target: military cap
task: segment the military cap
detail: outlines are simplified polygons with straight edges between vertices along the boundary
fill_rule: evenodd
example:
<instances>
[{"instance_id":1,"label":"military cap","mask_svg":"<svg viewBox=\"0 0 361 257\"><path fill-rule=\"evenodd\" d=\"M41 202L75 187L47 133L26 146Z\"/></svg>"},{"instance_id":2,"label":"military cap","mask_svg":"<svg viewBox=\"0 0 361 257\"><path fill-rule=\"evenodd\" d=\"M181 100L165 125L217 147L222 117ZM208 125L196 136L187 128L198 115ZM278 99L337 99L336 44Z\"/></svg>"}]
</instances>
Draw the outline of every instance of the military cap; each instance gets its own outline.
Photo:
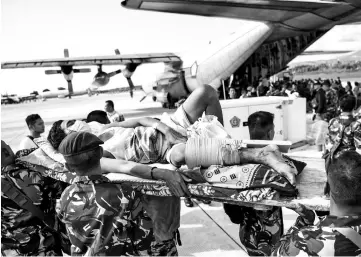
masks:
<instances>
[{"instance_id":1,"label":"military cap","mask_svg":"<svg viewBox=\"0 0 361 257\"><path fill-rule=\"evenodd\" d=\"M87 152L97 149L104 142L94 135L88 132L72 132L64 138L59 147L59 152L63 155L65 159L68 164L79 164L83 161L85 161L84 157Z\"/></svg>"}]
</instances>

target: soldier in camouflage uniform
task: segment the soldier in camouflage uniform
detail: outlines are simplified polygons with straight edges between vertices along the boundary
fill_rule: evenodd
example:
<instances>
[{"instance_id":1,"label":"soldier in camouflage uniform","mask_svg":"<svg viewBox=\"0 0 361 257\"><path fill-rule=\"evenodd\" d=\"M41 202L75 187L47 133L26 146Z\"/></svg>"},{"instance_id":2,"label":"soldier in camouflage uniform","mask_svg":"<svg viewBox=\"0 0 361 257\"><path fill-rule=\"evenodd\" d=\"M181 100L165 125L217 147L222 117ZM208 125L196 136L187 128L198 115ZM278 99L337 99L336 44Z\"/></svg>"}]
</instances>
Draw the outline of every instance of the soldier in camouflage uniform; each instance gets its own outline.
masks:
<instances>
[{"instance_id":1,"label":"soldier in camouflage uniform","mask_svg":"<svg viewBox=\"0 0 361 257\"><path fill-rule=\"evenodd\" d=\"M322 87L325 92L326 102L326 109L324 115L324 120L328 122L333 118L337 115L336 114L338 107L338 101L337 92L332 88L329 80L325 80Z\"/></svg>"},{"instance_id":2,"label":"soldier in camouflage uniform","mask_svg":"<svg viewBox=\"0 0 361 257\"><path fill-rule=\"evenodd\" d=\"M271 254L272 250L283 234L283 228L282 209L279 207L274 207L270 210L257 210L251 207L237 206L236 205L224 204L224 208L231 221L237 224L240 224L239 236L242 243L246 248L249 255L252 256L268 256ZM257 112L249 116L248 121L249 130L251 139L256 140L273 140L274 136L274 125L273 121L274 119L273 114L266 112Z\"/></svg>"},{"instance_id":3,"label":"soldier in camouflage uniform","mask_svg":"<svg viewBox=\"0 0 361 257\"><path fill-rule=\"evenodd\" d=\"M71 250L72 255L86 255L90 256L103 255L111 256L130 255L178 255L173 238L159 243L154 239L152 221L147 215L142 204L142 195L129 186L110 183L108 179L101 175L100 160L104 151L99 145L104 143L94 135L87 132L75 132L68 135L59 146L59 150L64 156L67 168L77 174L76 182L68 187L62 195L60 203L59 216L66 225L72 245ZM156 169L154 169L154 176L156 179Z\"/></svg>"},{"instance_id":4,"label":"soldier in camouflage uniform","mask_svg":"<svg viewBox=\"0 0 361 257\"><path fill-rule=\"evenodd\" d=\"M329 122L328 133L326 137L323 157L325 160L326 167L326 171L328 170L328 166L333 158L337 158L342 152L347 151L361 150L361 117L353 117L352 112L353 108L355 104L355 98L350 95L344 95L340 100L341 116L334 118ZM326 182L325 190L325 194L328 195L329 193L329 186ZM325 215L328 213L320 212L319 215Z\"/></svg>"},{"instance_id":5,"label":"soldier in camouflage uniform","mask_svg":"<svg viewBox=\"0 0 361 257\"><path fill-rule=\"evenodd\" d=\"M45 215L46 224L37 217L29 210L25 209L20 203L15 202L6 195L6 190L2 187L1 204L1 240L2 254L12 256L57 256L62 255L62 251L69 253L69 249L62 248L62 243L66 237L66 233L61 235L61 229L56 216L55 207L55 200L59 198L64 186L61 182L45 177L38 172L25 167L19 164L15 164L15 159L28 154L35 149L28 149L19 151L15 156L10 147L3 141L1 141L1 178L2 182L12 184L14 188L22 193L32 200L33 205L39 208Z\"/></svg>"},{"instance_id":6,"label":"soldier in camouflage uniform","mask_svg":"<svg viewBox=\"0 0 361 257\"><path fill-rule=\"evenodd\" d=\"M323 217L317 225L310 225L314 222L310 219L298 218L296 223L284 237L280 241L273 251L273 256L303 256L307 254L310 256L359 256L361 253L361 196L361 155L354 151L344 151L336 158L332 160L328 168L327 180L330 185L330 215Z\"/></svg>"},{"instance_id":7,"label":"soldier in camouflage uniform","mask_svg":"<svg viewBox=\"0 0 361 257\"><path fill-rule=\"evenodd\" d=\"M340 108L342 112L339 117L334 118L329 122L328 133L325 144L325 158L332 148L334 152L336 149L339 155L343 151L361 149L361 117L355 117L352 115L352 111L355 105L355 97L350 95L346 95L340 99Z\"/></svg>"}]
</instances>

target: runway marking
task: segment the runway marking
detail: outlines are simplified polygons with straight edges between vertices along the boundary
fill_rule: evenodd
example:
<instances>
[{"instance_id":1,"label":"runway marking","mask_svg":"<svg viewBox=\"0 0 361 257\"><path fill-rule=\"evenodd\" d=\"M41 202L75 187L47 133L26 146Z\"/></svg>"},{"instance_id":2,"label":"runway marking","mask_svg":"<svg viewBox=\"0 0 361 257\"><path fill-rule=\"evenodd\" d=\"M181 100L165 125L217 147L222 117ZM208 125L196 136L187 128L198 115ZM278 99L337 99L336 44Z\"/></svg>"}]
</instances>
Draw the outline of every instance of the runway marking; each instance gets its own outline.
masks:
<instances>
[{"instance_id":1,"label":"runway marking","mask_svg":"<svg viewBox=\"0 0 361 257\"><path fill-rule=\"evenodd\" d=\"M181 223L180 228L180 229L184 229L195 228L199 228L204 226L201 224L184 224L182 225Z\"/></svg>"}]
</instances>

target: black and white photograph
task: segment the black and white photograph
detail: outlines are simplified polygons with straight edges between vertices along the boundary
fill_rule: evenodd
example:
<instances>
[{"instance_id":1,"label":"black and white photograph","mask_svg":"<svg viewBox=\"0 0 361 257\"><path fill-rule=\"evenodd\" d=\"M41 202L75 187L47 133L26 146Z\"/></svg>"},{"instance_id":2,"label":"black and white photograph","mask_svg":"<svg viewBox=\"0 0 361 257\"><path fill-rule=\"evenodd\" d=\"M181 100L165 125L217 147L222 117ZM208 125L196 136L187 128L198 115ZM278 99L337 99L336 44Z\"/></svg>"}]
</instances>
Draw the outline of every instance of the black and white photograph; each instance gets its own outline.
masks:
<instances>
[{"instance_id":1,"label":"black and white photograph","mask_svg":"<svg viewBox=\"0 0 361 257\"><path fill-rule=\"evenodd\" d=\"M1 108L1 256L192 256L196 257L243 256L361 256L361 0L184 0L1 0L0 60Z\"/></svg>"}]
</instances>

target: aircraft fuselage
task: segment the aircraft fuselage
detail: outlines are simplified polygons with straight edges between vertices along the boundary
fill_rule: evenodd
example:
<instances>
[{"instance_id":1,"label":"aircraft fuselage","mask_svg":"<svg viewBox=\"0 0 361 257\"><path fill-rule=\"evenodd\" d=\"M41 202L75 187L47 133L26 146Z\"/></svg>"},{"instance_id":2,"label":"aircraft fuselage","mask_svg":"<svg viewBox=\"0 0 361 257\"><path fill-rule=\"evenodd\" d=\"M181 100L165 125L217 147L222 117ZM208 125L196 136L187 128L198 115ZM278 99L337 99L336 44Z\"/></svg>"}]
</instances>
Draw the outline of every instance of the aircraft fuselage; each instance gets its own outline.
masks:
<instances>
[{"instance_id":1,"label":"aircraft fuselage","mask_svg":"<svg viewBox=\"0 0 361 257\"><path fill-rule=\"evenodd\" d=\"M187 95L201 85L207 84L217 89L222 85L222 81L228 79L232 74L236 73L246 80L243 82L253 86L261 78L267 78L285 69L288 63L300 54L310 45L325 33L325 31L317 31L300 34L296 36L270 42L266 41L274 30L275 25L264 22L250 22L247 27L243 27L231 35L228 39L218 43L211 44L199 54L189 62L185 56L181 69L173 69L166 66L165 70L147 90L154 90L153 96L159 101L164 103L177 100Z\"/></svg>"}]
</instances>

